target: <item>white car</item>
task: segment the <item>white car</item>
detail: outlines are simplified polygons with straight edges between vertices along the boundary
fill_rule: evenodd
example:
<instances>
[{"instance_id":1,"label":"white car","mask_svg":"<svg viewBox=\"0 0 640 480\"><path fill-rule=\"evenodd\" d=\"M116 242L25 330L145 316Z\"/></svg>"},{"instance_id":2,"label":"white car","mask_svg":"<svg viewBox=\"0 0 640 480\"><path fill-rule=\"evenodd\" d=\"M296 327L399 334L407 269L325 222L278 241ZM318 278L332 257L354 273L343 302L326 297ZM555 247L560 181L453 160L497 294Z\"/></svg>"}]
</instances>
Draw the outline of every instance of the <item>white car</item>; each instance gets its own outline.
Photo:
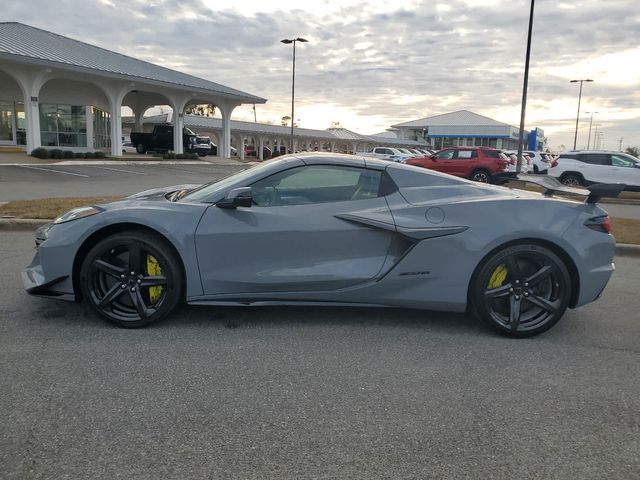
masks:
<instances>
[{"instance_id":1,"label":"white car","mask_svg":"<svg viewBox=\"0 0 640 480\"><path fill-rule=\"evenodd\" d=\"M364 155L402 163L413 156L407 154L396 148L386 147L374 147L373 150L365 154Z\"/></svg>"},{"instance_id":2,"label":"white car","mask_svg":"<svg viewBox=\"0 0 640 480\"><path fill-rule=\"evenodd\" d=\"M558 178L564 185L581 186L597 183L620 183L628 185L625 190L640 191L640 160L626 153L611 151L572 151L560 155L557 166L550 168L548 174Z\"/></svg>"},{"instance_id":3,"label":"white car","mask_svg":"<svg viewBox=\"0 0 640 480\"><path fill-rule=\"evenodd\" d=\"M508 158L505 158L509 161L508 170L510 172L516 172L517 166L517 151L502 150L502 153ZM533 167L531 158L523 151L523 159L521 169L521 173L527 174L529 173L533 173Z\"/></svg>"},{"instance_id":4,"label":"white car","mask_svg":"<svg viewBox=\"0 0 640 480\"><path fill-rule=\"evenodd\" d=\"M131 142L125 142L123 143L122 144L122 153L124 154L137 153L136 148Z\"/></svg>"},{"instance_id":5,"label":"white car","mask_svg":"<svg viewBox=\"0 0 640 480\"><path fill-rule=\"evenodd\" d=\"M531 159L533 164L533 173L538 174L542 174L547 173L550 167L557 158L558 156L554 154L548 152L532 151L529 150L522 152L528 155Z\"/></svg>"}]
</instances>

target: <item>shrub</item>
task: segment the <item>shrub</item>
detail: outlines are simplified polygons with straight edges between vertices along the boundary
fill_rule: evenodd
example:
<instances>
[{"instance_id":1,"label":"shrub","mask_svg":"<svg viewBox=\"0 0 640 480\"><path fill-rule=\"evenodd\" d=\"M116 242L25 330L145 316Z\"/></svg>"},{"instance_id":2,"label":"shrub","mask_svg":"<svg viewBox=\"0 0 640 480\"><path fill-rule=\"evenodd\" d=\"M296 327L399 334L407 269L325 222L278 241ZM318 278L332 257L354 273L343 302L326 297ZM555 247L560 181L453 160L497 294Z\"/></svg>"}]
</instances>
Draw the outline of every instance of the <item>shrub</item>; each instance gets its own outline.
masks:
<instances>
[{"instance_id":1,"label":"shrub","mask_svg":"<svg viewBox=\"0 0 640 480\"><path fill-rule=\"evenodd\" d=\"M94 153L92 152L85 152L84 157L84 158L89 159L94 158Z\"/></svg>"},{"instance_id":2,"label":"shrub","mask_svg":"<svg viewBox=\"0 0 640 480\"><path fill-rule=\"evenodd\" d=\"M94 157L97 159L102 159L107 158L107 156L105 152L101 151L97 151L95 152L94 153Z\"/></svg>"},{"instance_id":3,"label":"shrub","mask_svg":"<svg viewBox=\"0 0 640 480\"><path fill-rule=\"evenodd\" d=\"M50 157L49 152L47 149L43 148L40 147L35 149L31 152L31 156L41 159L46 159Z\"/></svg>"},{"instance_id":4,"label":"shrub","mask_svg":"<svg viewBox=\"0 0 640 480\"><path fill-rule=\"evenodd\" d=\"M74 157L74 158L79 159L84 158L84 152L75 152Z\"/></svg>"},{"instance_id":5,"label":"shrub","mask_svg":"<svg viewBox=\"0 0 640 480\"><path fill-rule=\"evenodd\" d=\"M63 157L67 159L75 158L74 157L74 152L70 150L67 150L63 152Z\"/></svg>"},{"instance_id":6,"label":"shrub","mask_svg":"<svg viewBox=\"0 0 640 480\"><path fill-rule=\"evenodd\" d=\"M164 154L163 158L166 159L175 159L176 157L175 153L173 153L169 152L169 153Z\"/></svg>"},{"instance_id":7,"label":"shrub","mask_svg":"<svg viewBox=\"0 0 640 480\"><path fill-rule=\"evenodd\" d=\"M49 153L51 159L62 159L64 156L64 152L60 149L51 149Z\"/></svg>"},{"instance_id":8,"label":"shrub","mask_svg":"<svg viewBox=\"0 0 640 480\"><path fill-rule=\"evenodd\" d=\"M190 153L192 154L188 154L188 159L194 160L198 160L199 158L198 154L194 153Z\"/></svg>"}]
</instances>

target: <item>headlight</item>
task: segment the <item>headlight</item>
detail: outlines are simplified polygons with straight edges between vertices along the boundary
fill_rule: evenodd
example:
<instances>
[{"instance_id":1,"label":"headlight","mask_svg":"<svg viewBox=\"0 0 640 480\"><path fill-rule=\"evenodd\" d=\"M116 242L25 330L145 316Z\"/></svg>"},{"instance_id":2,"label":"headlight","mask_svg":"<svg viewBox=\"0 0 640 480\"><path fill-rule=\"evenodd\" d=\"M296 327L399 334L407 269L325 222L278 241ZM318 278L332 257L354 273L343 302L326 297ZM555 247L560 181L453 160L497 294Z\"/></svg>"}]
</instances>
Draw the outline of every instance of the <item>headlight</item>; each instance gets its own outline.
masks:
<instances>
[{"instance_id":1,"label":"headlight","mask_svg":"<svg viewBox=\"0 0 640 480\"><path fill-rule=\"evenodd\" d=\"M104 210L98 207L92 206L86 207L81 207L73 209L56 218L53 223L56 224L64 223L82 218L88 217L102 212Z\"/></svg>"}]
</instances>

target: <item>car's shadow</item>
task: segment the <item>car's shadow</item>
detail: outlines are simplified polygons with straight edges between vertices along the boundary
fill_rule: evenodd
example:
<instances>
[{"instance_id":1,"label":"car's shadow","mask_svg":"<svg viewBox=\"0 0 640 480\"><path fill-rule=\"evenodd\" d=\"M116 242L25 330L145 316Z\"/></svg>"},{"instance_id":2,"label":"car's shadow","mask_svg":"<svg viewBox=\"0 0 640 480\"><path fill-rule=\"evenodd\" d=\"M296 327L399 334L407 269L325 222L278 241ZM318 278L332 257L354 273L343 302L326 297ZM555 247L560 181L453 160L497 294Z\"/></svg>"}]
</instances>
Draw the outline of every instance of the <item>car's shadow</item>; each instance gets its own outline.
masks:
<instances>
[{"instance_id":1,"label":"car's shadow","mask_svg":"<svg viewBox=\"0 0 640 480\"><path fill-rule=\"evenodd\" d=\"M202 306L181 305L165 319L145 328L149 329L202 328L244 329L312 326L316 327L329 326L376 327L404 329L409 328L428 329L434 332L463 333L472 333L492 336L496 334L471 315L398 308L351 307L267 306L258 307ZM36 299L31 308L31 317L39 323L52 326L63 327L81 326L85 328L115 328L104 320L85 303L79 304Z\"/></svg>"}]
</instances>

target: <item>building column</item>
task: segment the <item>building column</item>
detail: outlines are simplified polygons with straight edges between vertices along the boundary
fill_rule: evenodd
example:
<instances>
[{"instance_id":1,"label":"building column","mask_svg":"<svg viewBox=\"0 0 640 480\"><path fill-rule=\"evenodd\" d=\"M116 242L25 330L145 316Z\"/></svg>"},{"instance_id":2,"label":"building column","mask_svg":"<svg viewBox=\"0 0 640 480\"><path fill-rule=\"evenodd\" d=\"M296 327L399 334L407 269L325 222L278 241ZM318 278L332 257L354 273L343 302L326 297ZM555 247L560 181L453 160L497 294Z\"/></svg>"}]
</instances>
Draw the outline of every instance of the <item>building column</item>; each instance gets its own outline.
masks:
<instances>
[{"instance_id":1,"label":"building column","mask_svg":"<svg viewBox=\"0 0 640 480\"><path fill-rule=\"evenodd\" d=\"M39 104L37 92L35 96L30 94L34 92L27 92L24 96L24 105L26 125L26 150L29 155L34 149L41 147L40 117L39 114Z\"/></svg>"},{"instance_id":2,"label":"building column","mask_svg":"<svg viewBox=\"0 0 640 480\"><path fill-rule=\"evenodd\" d=\"M352 153L355 154L357 153L357 142L352 142Z\"/></svg>"},{"instance_id":3,"label":"building column","mask_svg":"<svg viewBox=\"0 0 640 480\"><path fill-rule=\"evenodd\" d=\"M182 112L176 113L175 110L172 121L173 125L174 141L174 146L173 150L175 154L180 154L184 153L183 136L184 121L184 117Z\"/></svg>"},{"instance_id":4,"label":"building column","mask_svg":"<svg viewBox=\"0 0 640 480\"><path fill-rule=\"evenodd\" d=\"M336 148L336 143L334 142L330 142L330 152L335 152Z\"/></svg>"},{"instance_id":5,"label":"building column","mask_svg":"<svg viewBox=\"0 0 640 480\"><path fill-rule=\"evenodd\" d=\"M115 98L110 98L110 103L111 117L110 121L111 131L111 156L122 156L122 146L121 144L122 134L121 99Z\"/></svg>"},{"instance_id":6,"label":"building column","mask_svg":"<svg viewBox=\"0 0 640 480\"><path fill-rule=\"evenodd\" d=\"M233 111L238 105L236 104L228 104L220 103L218 106L222 117L222 121L221 148L219 145L218 151L221 152L223 157L230 157L231 137L230 119ZM238 155L240 155L240 151L238 151Z\"/></svg>"},{"instance_id":7,"label":"building column","mask_svg":"<svg viewBox=\"0 0 640 480\"><path fill-rule=\"evenodd\" d=\"M238 138L238 145L237 149L238 151L238 155L241 160L245 160L245 136L241 134L239 134L237 138Z\"/></svg>"},{"instance_id":8,"label":"building column","mask_svg":"<svg viewBox=\"0 0 640 480\"><path fill-rule=\"evenodd\" d=\"M260 136L262 137L259 137L259 147L258 156L259 160L263 161L264 159L264 137Z\"/></svg>"},{"instance_id":9,"label":"building column","mask_svg":"<svg viewBox=\"0 0 640 480\"><path fill-rule=\"evenodd\" d=\"M92 106L88 105L86 108L85 118L86 124L86 138L87 148L91 150L95 149L94 133L93 126L94 117L93 110Z\"/></svg>"}]
</instances>

